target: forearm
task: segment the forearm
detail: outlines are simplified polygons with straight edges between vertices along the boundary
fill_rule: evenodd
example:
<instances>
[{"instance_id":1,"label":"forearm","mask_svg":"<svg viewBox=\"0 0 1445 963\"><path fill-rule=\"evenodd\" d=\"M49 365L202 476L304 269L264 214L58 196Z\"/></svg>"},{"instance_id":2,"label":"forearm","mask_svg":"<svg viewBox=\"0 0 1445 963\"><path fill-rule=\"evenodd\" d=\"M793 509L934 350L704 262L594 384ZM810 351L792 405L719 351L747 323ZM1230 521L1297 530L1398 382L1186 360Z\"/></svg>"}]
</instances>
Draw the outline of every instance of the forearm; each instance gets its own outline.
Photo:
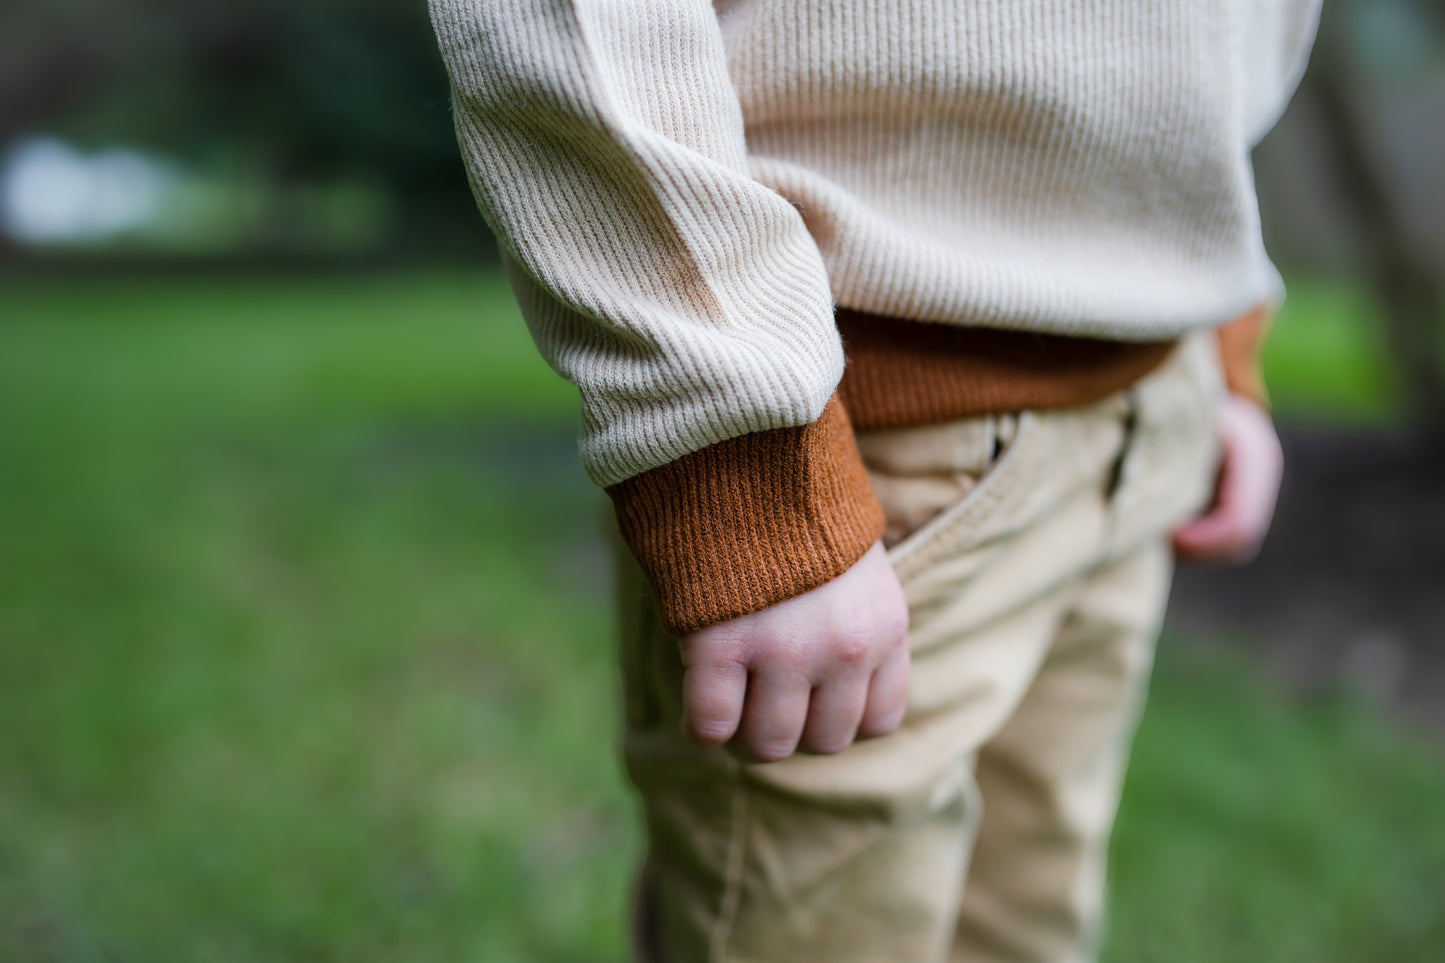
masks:
<instances>
[{"instance_id":1,"label":"forearm","mask_svg":"<svg viewBox=\"0 0 1445 963\"><path fill-rule=\"evenodd\" d=\"M818 249L793 205L749 175L741 111L728 71L719 24L707 0L635 0L601 3L578 0L432 0L432 18L452 81L458 136L478 203L501 242L524 316L544 357L581 391L584 466L613 499L623 534L654 584L670 629L680 634L756 611L815 588L849 568L877 538L882 522L840 406L827 407L844 367L827 278Z\"/></svg>"},{"instance_id":2,"label":"forearm","mask_svg":"<svg viewBox=\"0 0 1445 963\"><path fill-rule=\"evenodd\" d=\"M707 0L590 3L577 0L432 0L433 21L452 80L458 137L480 207L506 249L525 315L543 355L582 392L585 467L599 484L611 485L717 442L750 432L805 425L819 417L841 374L843 362L822 258L796 209L749 175L740 108L729 77L718 24Z\"/></svg>"}]
</instances>

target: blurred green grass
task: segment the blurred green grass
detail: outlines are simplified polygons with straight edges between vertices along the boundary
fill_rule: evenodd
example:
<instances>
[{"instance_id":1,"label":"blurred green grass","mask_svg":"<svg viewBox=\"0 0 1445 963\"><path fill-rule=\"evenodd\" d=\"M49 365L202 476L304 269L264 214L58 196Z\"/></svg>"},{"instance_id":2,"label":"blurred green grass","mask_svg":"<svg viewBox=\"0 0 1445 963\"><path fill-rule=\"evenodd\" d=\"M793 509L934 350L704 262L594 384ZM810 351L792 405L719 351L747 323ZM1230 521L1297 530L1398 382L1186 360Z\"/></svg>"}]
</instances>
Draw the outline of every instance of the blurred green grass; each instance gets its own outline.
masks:
<instances>
[{"instance_id":1,"label":"blurred green grass","mask_svg":"<svg viewBox=\"0 0 1445 963\"><path fill-rule=\"evenodd\" d=\"M484 273L399 276L4 279L0 297L0 959L7 961L602 961L622 959L628 884L638 833L617 765L605 556L596 533L605 506L574 463L574 394L537 360L501 279ZM1438 896L1445 877L1445 766L1371 707L1346 697L1302 703L1273 690L1252 660L1209 646L1166 645L1115 842L1116 896L1108 960L1428 961L1445 952ZM1307 287L1278 325L1268 363L1279 409L1378 420L1390 416L1387 382L1349 291Z\"/></svg>"},{"instance_id":2,"label":"blurred green grass","mask_svg":"<svg viewBox=\"0 0 1445 963\"><path fill-rule=\"evenodd\" d=\"M1360 288L1338 281L1294 282L1265 342L1263 357L1264 371L1276 415L1285 421L1383 426L1399 418L1402 399L1388 363L1381 324L1376 320L1375 307Z\"/></svg>"}]
</instances>

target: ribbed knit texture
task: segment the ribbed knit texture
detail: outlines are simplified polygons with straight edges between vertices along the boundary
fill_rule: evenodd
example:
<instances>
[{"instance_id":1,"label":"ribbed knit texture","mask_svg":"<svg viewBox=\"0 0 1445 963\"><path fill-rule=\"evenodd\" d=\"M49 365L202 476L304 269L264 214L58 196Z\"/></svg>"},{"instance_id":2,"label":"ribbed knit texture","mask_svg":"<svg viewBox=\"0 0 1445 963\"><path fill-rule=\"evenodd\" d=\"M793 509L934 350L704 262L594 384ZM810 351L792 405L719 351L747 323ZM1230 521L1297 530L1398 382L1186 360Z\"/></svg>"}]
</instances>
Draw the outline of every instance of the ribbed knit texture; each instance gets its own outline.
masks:
<instances>
[{"instance_id":1,"label":"ribbed knit texture","mask_svg":"<svg viewBox=\"0 0 1445 963\"><path fill-rule=\"evenodd\" d=\"M613 497L624 532L655 585L674 632L750 612L821 584L860 558L882 526L835 391L851 396L868 418L931 417L1086 396L1143 374L1177 338L1278 298L1280 282L1262 246L1247 152L1278 116L1302 70L1320 0L1117 0L430 0L434 25L451 79L457 132L477 202L497 236L525 319L544 357L581 391L583 466ZM967 384L948 384L949 363L894 348L882 329L859 336L859 372L839 389L845 366L834 306L880 318L1051 336L1051 344L1129 342L1143 347L1083 348L1081 366L1055 369L1023 393L1009 352L953 361Z\"/></svg>"},{"instance_id":2,"label":"ribbed knit texture","mask_svg":"<svg viewBox=\"0 0 1445 963\"><path fill-rule=\"evenodd\" d=\"M1230 392L1250 399L1267 410L1271 405L1261 369L1261 350L1272 316L1272 305L1264 304L1215 330L1225 382Z\"/></svg>"},{"instance_id":3,"label":"ribbed knit texture","mask_svg":"<svg viewBox=\"0 0 1445 963\"><path fill-rule=\"evenodd\" d=\"M814 421L839 381L844 361L830 310L837 305L889 317L1129 341L1161 341L1222 322L1277 294L1278 279L1263 252L1247 153L1282 108L1303 66L1319 0L1201 0L1197 2L1032 0L431 0L434 23L452 80L458 135L479 204L504 245L528 324L548 361L582 391L584 466L599 484L610 485L730 437Z\"/></svg>"},{"instance_id":4,"label":"ribbed knit texture","mask_svg":"<svg viewBox=\"0 0 1445 963\"><path fill-rule=\"evenodd\" d=\"M841 374L843 357L832 327L832 302L822 257L790 202L750 176L739 106L714 12L705 0L574 2L567 0L440 0L431 7L445 60L452 74L458 134L477 198L510 259L513 281L535 340L554 368L578 385L583 398L583 462L598 484L609 485L710 444L750 432L816 420Z\"/></svg>"},{"instance_id":5,"label":"ribbed knit texture","mask_svg":"<svg viewBox=\"0 0 1445 963\"><path fill-rule=\"evenodd\" d=\"M753 433L715 445L609 488L626 538L654 586L672 631L686 631L753 611L821 585L852 565L877 537L877 505L851 431L901 428L1001 412L1052 410L1086 405L1127 388L1165 362L1177 347L1177 342L1108 342L1029 333L923 324L840 311L836 322L844 338L848 364L837 395L819 422L809 427ZM1267 405L1257 359L1270 308L1266 304L1216 329L1225 380L1233 392Z\"/></svg>"},{"instance_id":6,"label":"ribbed knit texture","mask_svg":"<svg viewBox=\"0 0 1445 963\"><path fill-rule=\"evenodd\" d=\"M842 310L836 318L849 362L838 391L857 430L898 428L1000 412L1064 408L1088 404L1126 388L1160 365L1175 347L1175 342L1119 342L1010 331L907 322Z\"/></svg>"},{"instance_id":7,"label":"ribbed knit texture","mask_svg":"<svg viewBox=\"0 0 1445 963\"><path fill-rule=\"evenodd\" d=\"M622 534L657 591L659 607L669 631L678 635L764 608L822 584L845 571L882 535L883 512L872 492L843 406L834 400L814 424L746 435L717 444L609 488Z\"/></svg>"}]
</instances>

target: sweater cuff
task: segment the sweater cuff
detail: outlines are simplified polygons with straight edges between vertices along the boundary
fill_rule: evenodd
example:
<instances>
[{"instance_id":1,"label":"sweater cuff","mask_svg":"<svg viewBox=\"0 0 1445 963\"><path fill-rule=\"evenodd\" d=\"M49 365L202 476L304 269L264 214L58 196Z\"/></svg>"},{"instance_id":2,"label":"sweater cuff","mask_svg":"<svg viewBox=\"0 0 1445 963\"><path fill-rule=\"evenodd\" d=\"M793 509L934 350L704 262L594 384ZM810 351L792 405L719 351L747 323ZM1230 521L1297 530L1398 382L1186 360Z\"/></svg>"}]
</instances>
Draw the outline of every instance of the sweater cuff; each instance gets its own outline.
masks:
<instances>
[{"instance_id":1,"label":"sweater cuff","mask_svg":"<svg viewBox=\"0 0 1445 963\"><path fill-rule=\"evenodd\" d=\"M1217 328L1215 333L1225 382L1230 392L1253 401L1266 411L1270 410L1270 402L1263 377L1260 360L1264 340L1272 314L1270 305L1263 304Z\"/></svg>"},{"instance_id":2,"label":"sweater cuff","mask_svg":"<svg viewBox=\"0 0 1445 963\"><path fill-rule=\"evenodd\" d=\"M653 585L663 620L670 634L679 636L771 606L824 584L850 568L883 533L883 512L871 489L844 406L834 396L816 422L805 426L768 430L726 440L607 488L624 538Z\"/></svg>"}]
</instances>

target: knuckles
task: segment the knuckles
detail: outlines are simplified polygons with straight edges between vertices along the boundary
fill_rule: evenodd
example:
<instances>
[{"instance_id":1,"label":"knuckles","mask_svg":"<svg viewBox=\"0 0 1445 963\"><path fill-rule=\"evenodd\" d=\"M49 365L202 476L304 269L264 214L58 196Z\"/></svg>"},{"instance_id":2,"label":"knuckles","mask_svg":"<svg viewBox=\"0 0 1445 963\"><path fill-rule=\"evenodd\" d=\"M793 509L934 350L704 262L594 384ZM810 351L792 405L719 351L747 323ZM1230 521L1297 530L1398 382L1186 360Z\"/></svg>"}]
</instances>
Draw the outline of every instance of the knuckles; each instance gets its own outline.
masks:
<instances>
[{"instance_id":1,"label":"knuckles","mask_svg":"<svg viewBox=\"0 0 1445 963\"><path fill-rule=\"evenodd\" d=\"M729 634L704 632L687 637L681 648L682 661L687 668L704 668L718 670L746 669L750 661L751 646L743 637Z\"/></svg>"},{"instance_id":2,"label":"knuckles","mask_svg":"<svg viewBox=\"0 0 1445 963\"><path fill-rule=\"evenodd\" d=\"M865 667L874 660L874 640L869 632L860 628L851 627L835 632L829 648L829 655L834 663L845 668L856 668Z\"/></svg>"},{"instance_id":3,"label":"knuckles","mask_svg":"<svg viewBox=\"0 0 1445 963\"><path fill-rule=\"evenodd\" d=\"M858 738L877 738L889 735L895 731L901 726L905 713L906 705L900 705L885 717L875 722L866 721L859 727Z\"/></svg>"},{"instance_id":4,"label":"knuckles","mask_svg":"<svg viewBox=\"0 0 1445 963\"><path fill-rule=\"evenodd\" d=\"M796 749L796 743L791 741L775 741L741 747L744 754L753 761L764 763L777 762L789 757Z\"/></svg>"},{"instance_id":5,"label":"knuckles","mask_svg":"<svg viewBox=\"0 0 1445 963\"><path fill-rule=\"evenodd\" d=\"M882 629L883 634L890 642L890 649L906 644L909 623L907 607L901 602L890 614Z\"/></svg>"},{"instance_id":6,"label":"knuckles","mask_svg":"<svg viewBox=\"0 0 1445 963\"><path fill-rule=\"evenodd\" d=\"M850 669L875 668L882 663L900 646L906 643L908 620L907 610L900 597L897 603L850 610L831 620L823 631L826 657L833 666Z\"/></svg>"},{"instance_id":7,"label":"knuckles","mask_svg":"<svg viewBox=\"0 0 1445 963\"><path fill-rule=\"evenodd\" d=\"M811 753L818 755L835 755L850 747L855 739L851 737L846 739L835 739L823 742L810 743L807 750Z\"/></svg>"},{"instance_id":8,"label":"knuckles","mask_svg":"<svg viewBox=\"0 0 1445 963\"><path fill-rule=\"evenodd\" d=\"M686 734L689 740L695 744L705 748L712 748L720 746L728 742L734 734L736 729L736 723L719 720L691 720L686 727Z\"/></svg>"}]
</instances>

